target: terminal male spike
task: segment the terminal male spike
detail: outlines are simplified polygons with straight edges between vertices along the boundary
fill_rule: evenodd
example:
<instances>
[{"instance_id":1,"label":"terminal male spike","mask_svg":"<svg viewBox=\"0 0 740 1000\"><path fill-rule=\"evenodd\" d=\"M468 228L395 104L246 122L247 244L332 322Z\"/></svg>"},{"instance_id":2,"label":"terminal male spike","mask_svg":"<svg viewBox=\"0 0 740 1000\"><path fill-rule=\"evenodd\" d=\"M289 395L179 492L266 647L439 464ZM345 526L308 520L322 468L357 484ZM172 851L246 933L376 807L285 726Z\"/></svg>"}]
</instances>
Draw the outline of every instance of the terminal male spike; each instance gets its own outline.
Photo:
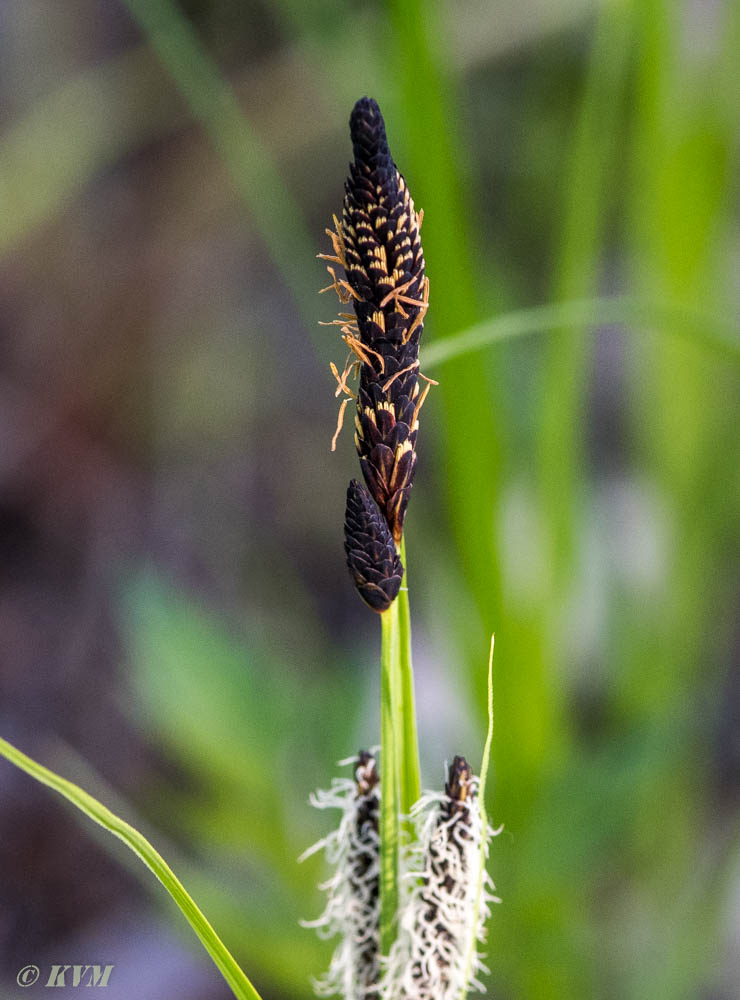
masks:
<instances>
[{"instance_id":1,"label":"terminal male spike","mask_svg":"<svg viewBox=\"0 0 740 1000\"><path fill-rule=\"evenodd\" d=\"M420 220L403 178L391 158L383 118L376 101L363 97L354 107L349 123L355 157L346 184L341 229L346 280L351 291L361 350L355 440L365 483L384 515L396 543L400 541L416 464L416 445L420 404L419 371L419 345L428 298L424 258L419 234Z\"/></svg>"}]
</instances>

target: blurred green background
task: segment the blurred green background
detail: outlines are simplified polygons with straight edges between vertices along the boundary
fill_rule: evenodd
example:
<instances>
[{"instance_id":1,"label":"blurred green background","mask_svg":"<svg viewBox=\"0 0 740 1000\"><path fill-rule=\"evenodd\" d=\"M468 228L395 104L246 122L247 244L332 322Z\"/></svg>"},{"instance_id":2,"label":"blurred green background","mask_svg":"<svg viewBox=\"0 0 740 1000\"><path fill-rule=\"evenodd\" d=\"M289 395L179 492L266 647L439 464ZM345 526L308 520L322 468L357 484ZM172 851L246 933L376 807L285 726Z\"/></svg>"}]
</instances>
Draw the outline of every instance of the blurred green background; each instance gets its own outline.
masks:
<instances>
[{"instance_id":1,"label":"blurred green background","mask_svg":"<svg viewBox=\"0 0 740 1000\"><path fill-rule=\"evenodd\" d=\"M360 3L354 0L4 0L0 9L0 380L0 723L3 735L115 804L150 832L266 998L307 998L332 949L297 924L320 910L321 860L295 861L331 820L307 807L308 792L336 774L335 761L377 741L379 624L353 594L341 551L344 492L357 467L349 431L329 454L336 411L328 360L345 358L334 329L316 325L336 315L320 261L351 153L346 123L354 100L370 93L384 108L393 154L425 216L423 234L431 292L422 369L441 382L425 403L407 541L424 785L441 787L444 761L459 752L481 761L488 635L496 631L494 764L488 809L502 829L489 864L501 898L489 927L489 997L731 1000L740 994L740 726L738 341L740 6L732 0L550 0ZM225 997L225 988L147 875L6 766L0 775L0 989L15 997L14 972L31 959L116 961L111 997ZM467 355L433 364L442 339L491 322L521 330ZM559 303L590 300L570 315Z\"/></svg>"}]
</instances>

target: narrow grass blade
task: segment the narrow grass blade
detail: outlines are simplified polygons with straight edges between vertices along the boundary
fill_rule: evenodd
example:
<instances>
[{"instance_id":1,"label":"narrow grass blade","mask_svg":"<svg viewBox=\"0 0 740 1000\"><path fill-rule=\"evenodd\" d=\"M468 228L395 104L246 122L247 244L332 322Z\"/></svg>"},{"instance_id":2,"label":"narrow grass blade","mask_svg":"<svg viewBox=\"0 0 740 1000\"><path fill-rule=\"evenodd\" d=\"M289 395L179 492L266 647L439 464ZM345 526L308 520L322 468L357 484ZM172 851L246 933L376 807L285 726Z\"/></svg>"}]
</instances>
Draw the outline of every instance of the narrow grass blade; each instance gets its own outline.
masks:
<instances>
[{"instance_id":1,"label":"narrow grass blade","mask_svg":"<svg viewBox=\"0 0 740 1000\"><path fill-rule=\"evenodd\" d=\"M736 362L740 362L740 326L715 316L677 306L651 303L625 296L575 300L512 311L494 319L474 325L452 336L437 340L422 350L422 367L428 369L485 348L495 343L513 338L551 331L569 325L597 325L611 324L629 327L635 330L655 330L668 335L692 340L710 350Z\"/></svg>"},{"instance_id":2,"label":"narrow grass blade","mask_svg":"<svg viewBox=\"0 0 740 1000\"><path fill-rule=\"evenodd\" d=\"M397 599L381 616L382 645L381 650L381 788L380 811L380 882L381 908L380 927L382 952L387 955L395 937L394 920L398 906L398 860L400 829L400 772L399 761L402 745L397 715L401 692L400 657L399 603Z\"/></svg>"},{"instance_id":3,"label":"narrow grass blade","mask_svg":"<svg viewBox=\"0 0 740 1000\"><path fill-rule=\"evenodd\" d=\"M480 908L482 903L486 861L486 850L488 822L485 800L486 785L489 766L493 734L493 696L492 671L495 640L495 634L491 638L488 666L487 689L487 704L488 726L480 770L478 797L483 833L481 840L480 874L476 894L473 918L471 924L471 935L466 963L465 983L470 982L473 966L476 944L476 931L479 921ZM459 1000L465 1000L468 991L464 989Z\"/></svg>"},{"instance_id":4,"label":"narrow grass blade","mask_svg":"<svg viewBox=\"0 0 740 1000\"><path fill-rule=\"evenodd\" d=\"M484 830L487 817L485 803L485 796L487 777L489 767L492 744L494 719L493 714L493 697L492 672L495 643L495 635L491 635L487 681L487 707L488 729L482 759L479 780L479 799L481 814L484 824Z\"/></svg>"},{"instance_id":5,"label":"narrow grass blade","mask_svg":"<svg viewBox=\"0 0 740 1000\"><path fill-rule=\"evenodd\" d=\"M488 196L469 183L476 173L462 122L466 121L465 85L448 63L449 46L437 43L446 38L448 17L455 8L438 0L384 0L390 30L384 54L398 105L393 116L398 137L399 161L414 192L415 203L426 210L423 228L424 254L430 276L431 303L424 338L430 339L480 320L483 288L497 283L495 266L489 256L484 260L473 249L481 245L479 199ZM485 367L468 358L457 359L432 397L440 413L436 443L440 466L445 468L444 486L451 530L459 550L466 584L483 623L501 620L501 567L492 532L480 531L499 508L501 490L507 474L508 418L499 357L490 357ZM481 408L496 414L496 420L480 419Z\"/></svg>"},{"instance_id":6,"label":"narrow grass blade","mask_svg":"<svg viewBox=\"0 0 740 1000\"><path fill-rule=\"evenodd\" d=\"M299 308L305 309L305 303L312 302L315 295L315 279L310 270L292 267L291 261L312 259L316 253L300 206L283 180L273 157L245 116L232 87L199 39L194 28L173 0L124 0L131 14L140 25L153 50L169 73L195 117L199 120L226 168L236 191L248 210L255 225L287 287L293 290ZM328 348L315 332L314 317L305 316L315 346L323 359Z\"/></svg>"},{"instance_id":7,"label":"narrow grass blade","mask_svg":"<svg viewBox=\"0 0 740 1000\"><path fill-rule=\"evenodd\" d=\"M408 815L412 806L421 797L421 784L412 659L410 613L408 589L408 572L405 543L405 538L401 537L401 558L405 568L405 575L397 601L399 614L401 691L401 727L402 749L401 784L400 796L401 800L401 809L404 815Z\"/></svg>"},{"instance_id":8,"label":"narrow grass blade","mask_svg":"<svg viewBox=\"0 0 740 1000\"><path fill-rule=\"evenodd\" d=\"M238 1000L260 1000L260 996L181 883L161 856L143 835L78 786L31 759L5 740L0 737L0 755L41 783L56 791L87 816L126 844L153 873L159 879L191 926Z\"/></svg>"},{"instance_id":9,"label":"narrow grass blade","mask_svg":"<svg viewBox=\"0 0 740 1000\"><path fill-rule=\"evenodd\" d=\"M621 0L601 6L596 17L584 88L568 145L569 150L563 188L562 224L554 250L553 297L559 301L590 295L597 289L608 219L618 185L620 150L624 133L632 35L631 0ZM586 443L585 412L593 343L586 328L572 324L554 331L545 343L538 422L538 472L550 568L548 575L555 602L572 570L577 537L576 514L582 499Z\"/></svg>"}]
</instances>

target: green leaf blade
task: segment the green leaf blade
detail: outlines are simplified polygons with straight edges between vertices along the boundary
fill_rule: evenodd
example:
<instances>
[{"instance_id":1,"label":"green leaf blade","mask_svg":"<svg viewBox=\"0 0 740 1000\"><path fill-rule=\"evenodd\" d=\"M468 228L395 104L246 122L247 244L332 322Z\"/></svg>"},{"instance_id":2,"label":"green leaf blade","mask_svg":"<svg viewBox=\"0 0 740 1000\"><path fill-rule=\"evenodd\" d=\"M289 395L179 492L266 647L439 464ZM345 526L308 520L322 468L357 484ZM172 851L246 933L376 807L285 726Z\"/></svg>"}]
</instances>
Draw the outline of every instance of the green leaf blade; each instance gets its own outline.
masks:
<instances>
[{"instance_id":1,"label":"green leaf blade","mask_svg":"<svg viewBox=\"0 0 740 1000\"><path fill-rule=\"evenodd\" d=\"M487 710L488 726L480 770L478 790L478 799L482 828L480 856L480 868L473 915L471 923L471 932L466 963L465 983L469 983L471 978L476 946L476 935L483 898L486 868L486 851L488 820L485 802L485 793L491 753L494 721L493 712L493 692L492 675L495 635L491 635L487 681ZM469 989L464 988L459 1000L465 1000Z\"/></svg>"},{"instance_id":2,"label":"green leaf blade","mask_svg":"<svg viewBox=\"0 0 740 1000\"><path fill-rule=\"evenodd\" d=\"M144 836L80 787L33 760L4 739L0 738L0 755L40 783L54 790L92 820L124 843L154 874L170 895L192 928L238 1000L261 1000L260 996L187 891L164 859Z\"/></svg>"}]
</instances>

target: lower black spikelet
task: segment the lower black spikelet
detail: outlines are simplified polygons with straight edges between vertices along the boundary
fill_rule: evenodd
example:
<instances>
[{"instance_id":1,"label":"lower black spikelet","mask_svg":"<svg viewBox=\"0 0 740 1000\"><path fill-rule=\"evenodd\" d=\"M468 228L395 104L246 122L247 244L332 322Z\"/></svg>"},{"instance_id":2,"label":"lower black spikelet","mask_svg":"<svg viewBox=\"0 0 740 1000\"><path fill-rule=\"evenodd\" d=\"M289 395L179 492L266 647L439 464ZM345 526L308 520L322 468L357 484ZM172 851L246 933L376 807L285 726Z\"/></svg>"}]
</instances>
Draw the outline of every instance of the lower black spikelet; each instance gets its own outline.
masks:
<instances>
[{"instance_id":1,"label":"lower black spikelet","mask_svg":"<svg viewBox=\"0 0 740 1000\"><path fill-rule=\"evenodd\" d=\"M356 480L351 480L347 492L347 503L345 519L345 548L348 566L359 594L368 606L379 613L387 610L399 593L403 575L403 566L386 520L377 504L365 486Z\"/></svg>"}]
</instances>

